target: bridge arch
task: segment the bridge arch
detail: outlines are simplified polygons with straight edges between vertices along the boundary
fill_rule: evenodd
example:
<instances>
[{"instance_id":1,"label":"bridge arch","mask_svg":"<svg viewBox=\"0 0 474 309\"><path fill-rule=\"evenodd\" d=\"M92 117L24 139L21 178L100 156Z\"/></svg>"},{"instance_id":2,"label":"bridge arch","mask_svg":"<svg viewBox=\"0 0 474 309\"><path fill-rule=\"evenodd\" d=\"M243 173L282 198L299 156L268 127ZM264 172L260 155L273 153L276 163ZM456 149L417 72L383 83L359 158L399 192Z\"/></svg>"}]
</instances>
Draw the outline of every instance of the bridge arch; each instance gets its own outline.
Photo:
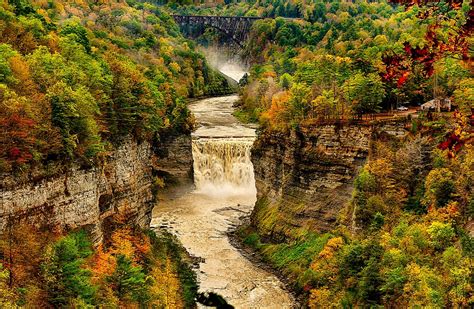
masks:
<instances>
[{"instance_id":1,"label":"bridge arch","mask_svg":"<svg viewBox=\"0 0 474 309\"><path fill-rule=\"evenodd\" d=\"M187 26L193 26L193 25L213 28L221 32L234 41L238 46L243 47L243 43L248 37L252 25L256 20L263 19L259 17L246 17L224 16L213 16L191 15L172 15L177 24L182 27Z\"/></svg>"}]
</instances>

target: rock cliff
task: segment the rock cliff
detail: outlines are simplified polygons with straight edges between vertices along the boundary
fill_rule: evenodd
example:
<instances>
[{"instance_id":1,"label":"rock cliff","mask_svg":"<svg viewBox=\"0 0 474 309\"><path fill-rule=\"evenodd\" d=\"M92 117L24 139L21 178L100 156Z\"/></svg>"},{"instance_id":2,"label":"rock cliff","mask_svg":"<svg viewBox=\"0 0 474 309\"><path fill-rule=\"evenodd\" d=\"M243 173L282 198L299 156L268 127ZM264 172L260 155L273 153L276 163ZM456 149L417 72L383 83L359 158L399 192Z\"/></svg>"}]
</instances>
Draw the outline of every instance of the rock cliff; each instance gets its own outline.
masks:
<instances>
[{"instance_id":1,"label":"rock cliff","mask_svg":"<svg viewBox=\"0 0 474 309\"><path fill-rule=\"evenodd\" d=\"M252 224L258 228L261 236L269 236L275 239L283 238L297 234L299 229L324 232L334 228L339 212L350 199L352 191L352 182L358 170L363 164L369 152L371 141L384 135L401 136L406 134L403 123L388 123L381 125L352 125L342 126L330 125L309 127L287 133L262 132L255 143L252 153L258 196L258 201L252 216Z\"/></svg>"},{"instance_id":2,"label":"rock cliff","mask_svg":"<svg viewBox=\"0 0 474 309\"><path fill-rule=\"evenodd\" d=\"M192 182L193 176L192 142L191 134L186 135L182 134L180 135L168 135L163 137L154 147L154 152L156 155L156 159L154 165L156 172L160 177L164 177L166 182L171 185L186 184Z\"/></svg>"},{"instance_id":3,"label":"rock cliff","mask_svg":"<svg viewBox=\"0 0 474 309\"><path fill-rule=\"evenodd\" d=\"M96 245L102 241L104 236L113 226L113 216L118 215L124 222L144 227L149 226L154 200L153 188L155 174L159 173L151 162L163 161L160 166L172 173L176 172L179 177L184 177L176 164L170 165L176 155L175 149L181 149L181 164L192 167L192 157L185 158L187 153L191 153L191 146L189 142L189 152L183 151L187 148L186 137L179 136L173 139L169 139L164 145L160 145L161 154L155 154L155 148L147 142L138 143L130 140L124 143L114 151L102 166L93 168L83 169L76 167L69 168L62 174L44 178L38 181L28 181L18 185L11 176L3 177L0 188L0 229L3 230L8 223L15 224L24 222L45 228L55 228L65 231L78 228L86 228L91 234ZM168 147L172 150L168 151L164 147Z\"/></svg>"}]
</instances>

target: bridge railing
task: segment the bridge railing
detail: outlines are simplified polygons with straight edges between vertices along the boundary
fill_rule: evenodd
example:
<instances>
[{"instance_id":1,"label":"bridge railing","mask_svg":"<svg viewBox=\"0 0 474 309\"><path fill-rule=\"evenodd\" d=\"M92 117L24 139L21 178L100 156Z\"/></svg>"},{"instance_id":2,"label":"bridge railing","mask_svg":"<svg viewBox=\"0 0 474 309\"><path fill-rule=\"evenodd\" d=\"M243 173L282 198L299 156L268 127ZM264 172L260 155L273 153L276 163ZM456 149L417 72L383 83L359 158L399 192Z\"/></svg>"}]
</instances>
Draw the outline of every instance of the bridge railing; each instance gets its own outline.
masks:
<instances>
[{"instance_id":1,"label":"bridge railing","mask_svg":"<svg viewBox=\"0 0 474 309\"><path fill-rule=\"evenodd\" d=\"M173 14L172 17L183 18L193 17L200 18L215 18L230 19L228 18L235 19L246 19L253 20L266 19L263 17L243 16L231 16L211 15L183 15Z\"/></svg>"}]
</instances>

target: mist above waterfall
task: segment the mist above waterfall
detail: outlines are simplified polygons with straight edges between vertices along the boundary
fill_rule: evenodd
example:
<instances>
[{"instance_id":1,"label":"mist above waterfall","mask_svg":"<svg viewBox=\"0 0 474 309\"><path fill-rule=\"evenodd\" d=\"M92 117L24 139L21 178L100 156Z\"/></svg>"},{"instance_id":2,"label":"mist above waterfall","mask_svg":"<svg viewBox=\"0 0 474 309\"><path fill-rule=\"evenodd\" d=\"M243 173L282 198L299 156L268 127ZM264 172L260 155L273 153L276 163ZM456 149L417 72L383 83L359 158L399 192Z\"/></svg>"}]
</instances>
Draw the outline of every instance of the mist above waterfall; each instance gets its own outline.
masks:
<instances>
[{"instance_id":1,"label":"mist above waterfall","mask_svg":"<svg viewBox=\"0 0 474 309\"><path fill-rule=\"evenodd\" d=\"M208 62L212 67L218 70L224 74L238 82L243 77L245 73L248 73L248 66L244 64L244 63L238 54L235 50L224 47L211 46L207 47L202 47L202 46L198 49L205 55Z\"/></svg>"}]
</instances>

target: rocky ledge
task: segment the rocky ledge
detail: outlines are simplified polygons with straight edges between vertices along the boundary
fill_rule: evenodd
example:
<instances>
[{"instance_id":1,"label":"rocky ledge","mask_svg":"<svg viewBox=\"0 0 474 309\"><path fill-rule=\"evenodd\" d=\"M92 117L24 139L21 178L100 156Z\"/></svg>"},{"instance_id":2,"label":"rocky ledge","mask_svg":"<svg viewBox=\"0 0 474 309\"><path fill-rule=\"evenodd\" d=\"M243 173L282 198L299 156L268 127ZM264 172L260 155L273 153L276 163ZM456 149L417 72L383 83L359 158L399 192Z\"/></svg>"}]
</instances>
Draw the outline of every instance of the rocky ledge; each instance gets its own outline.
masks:
<instances>
[{"instance_id":1,"label":"rocky ledge","mask_svg":"<svg viewBox=\"0 0 474 309\"><path fill-rule=\"evenodd\" d=\"M339 212L350 199L353 187L352 182L358 171L365 161L373 140L384 135L403 136L407 133L404 122L393 122L376 125L349 125L341 126L333 125L315 126L303 128L286 133L262 132L255 143L252 153L258 196L258 200L252 216L252 224L258 228L261 236L267 236L276 240L298 233L298 228L319 232L325 232L334 228Z\"/></svg>"},{"instance_id":2,"label":"rocky ledge","mask_svg":"<svg viewBox=\"0 0 474 309\"><path fill-rule=\"evenodd\" d=\"M182 178L189 174L188 170L184 172L179 167L189 170L192 165L190 137L187 144L188 137L178 136L168 139L165 143L153 147L147 142L138 143L131 140L125 142L109 156L105 163L98 167L83 169L76 167L68 168L66 173L45 178L38 181L28 181L17 185L10 175L4 177L0 191L0 230L4 230L8 224L18 224L24 222L35 225L40 228L53 228L64 231L80 228L85 228L90 232L96 245L100 244L105 236L114 227L113 223L118 217L121 222L145 227L149 226L151 215L155 200L154 195L155 177L161 173L161 169L170 174L176 173L176 178ZM179 154L181 164L171 164ZM162 151L156 154L157 146Z\"/></svg>"}]
</instances>

